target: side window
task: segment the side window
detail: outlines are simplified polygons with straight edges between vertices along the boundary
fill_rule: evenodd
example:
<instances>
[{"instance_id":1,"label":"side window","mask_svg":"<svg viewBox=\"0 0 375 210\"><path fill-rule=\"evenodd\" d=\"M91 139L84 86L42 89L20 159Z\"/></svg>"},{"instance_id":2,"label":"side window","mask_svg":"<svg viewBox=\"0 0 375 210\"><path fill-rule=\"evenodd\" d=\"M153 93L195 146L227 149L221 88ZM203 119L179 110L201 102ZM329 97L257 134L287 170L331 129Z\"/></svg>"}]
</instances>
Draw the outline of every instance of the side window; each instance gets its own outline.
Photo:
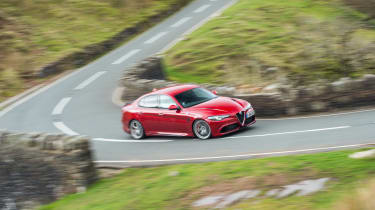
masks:
<instances>
[{"instance_id":1,"label":"side window","mask_svg":"<svg viewBox=\"0 0 375 210\"><path fill-rule=\"evenodd\" d=\"M149 95L151 96L147 96L141 99L139 103L139 106L149 108L156 108L158 105L158 96L156 95Z\"/></svg>"},{"instance_id":2,"label":"side window","mask_svg":"<svg viewBox=\"0 0 375 210\"><path fill-rule=\"evenodd\" d=\"M160 95L159 102L159 108L168 109L170 105L176 105L176 104L173 99L169 96L165 95Z\"/></svg>"}]
</instances>

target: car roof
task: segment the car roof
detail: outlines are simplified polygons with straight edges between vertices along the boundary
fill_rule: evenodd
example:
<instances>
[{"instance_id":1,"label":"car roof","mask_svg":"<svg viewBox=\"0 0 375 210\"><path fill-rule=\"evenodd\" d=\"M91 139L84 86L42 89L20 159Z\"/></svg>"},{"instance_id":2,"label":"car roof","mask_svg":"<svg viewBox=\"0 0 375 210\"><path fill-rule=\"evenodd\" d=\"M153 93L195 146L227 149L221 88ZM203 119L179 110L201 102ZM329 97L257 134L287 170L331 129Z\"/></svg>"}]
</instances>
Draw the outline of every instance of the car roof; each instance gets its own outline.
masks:
<instances>
[{"instance_id":1,"label":"car roof","mask_svg":"<svg viewBox=\"0 0 375 210\"><path fill-rule=\"evenodd\" d=\"M149 94L164 94L172 96L174 96L178 94L186 91L191 89L199 87L198 85L186 84L184 85L179 85L163 88L152 92Z\"/></svg>"}]
</instances>

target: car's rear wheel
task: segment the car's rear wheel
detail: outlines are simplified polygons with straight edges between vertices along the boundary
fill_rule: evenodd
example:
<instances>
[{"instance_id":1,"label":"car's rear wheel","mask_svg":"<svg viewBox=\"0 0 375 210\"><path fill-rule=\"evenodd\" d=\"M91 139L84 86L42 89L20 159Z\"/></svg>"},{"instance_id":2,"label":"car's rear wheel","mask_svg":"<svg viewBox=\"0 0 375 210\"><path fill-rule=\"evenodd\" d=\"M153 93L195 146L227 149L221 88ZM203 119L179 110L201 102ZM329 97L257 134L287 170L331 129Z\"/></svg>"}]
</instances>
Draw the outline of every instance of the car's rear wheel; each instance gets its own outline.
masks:
<instances>
[{"instance_id":1,"label":"car's rear wheel","mask_svg":"<svg viewBox=\"0 0 375 210\"><path fill-rule=\"evenodd\" d=\"M141 123L137 120L132 120L130 123L130 133L132 137L133 138L139 140L137 139L141 139L145 137L144 130L144 129Z\"/></svg>"},{"instance_id":2,"label":"car's rear wheel","mask_svg":"<svg viewBox=\"0 0 375 210\"><path fill-rule=\"evenodd\" d=\"M211 137L211 129L209 125L206 121L202 120L198 120L194 122L193 127L193 131L196 137L203 140L207 139Z\"/></svg>"}]
</instances>

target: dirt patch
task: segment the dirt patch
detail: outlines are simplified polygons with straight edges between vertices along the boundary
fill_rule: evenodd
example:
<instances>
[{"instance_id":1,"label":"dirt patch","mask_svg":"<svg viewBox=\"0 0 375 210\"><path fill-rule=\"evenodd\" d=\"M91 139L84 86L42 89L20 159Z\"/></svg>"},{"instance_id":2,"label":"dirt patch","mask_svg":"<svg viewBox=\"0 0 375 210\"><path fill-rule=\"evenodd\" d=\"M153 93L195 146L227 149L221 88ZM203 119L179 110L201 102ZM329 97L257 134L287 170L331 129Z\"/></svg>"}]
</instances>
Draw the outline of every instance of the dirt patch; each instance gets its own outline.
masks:
<instances>
[{"instance_id":1,"label":"dirt patch","mask_svg":"<svg viewBox=\"0 0 375 210\"><path fill-rule=\"evenodd\" d=\"M310 167L307 167L302 169L294 174L290 174L278 173L267 175L264 179L260 179L258 182L258 186L261 187L276 187L286 185L303 180L308 179L312 179L318 177L318 171Z\"/></svg>"},{"instance_id":2,"label":"dirt patch","mask_svg":"<svg viewBox=\"0 0 375 210\"><path fill-rule=\"evenodd\" d=\"M216 195L229 193L243 190L247 189L251 189L257 187L256 183L257 179L253 177L243 177L233 180L228 180L224 182L213 185L207 186L205 186L191 193L188 197L197 197L209 195Z\"/></svg>"}]
</instances>

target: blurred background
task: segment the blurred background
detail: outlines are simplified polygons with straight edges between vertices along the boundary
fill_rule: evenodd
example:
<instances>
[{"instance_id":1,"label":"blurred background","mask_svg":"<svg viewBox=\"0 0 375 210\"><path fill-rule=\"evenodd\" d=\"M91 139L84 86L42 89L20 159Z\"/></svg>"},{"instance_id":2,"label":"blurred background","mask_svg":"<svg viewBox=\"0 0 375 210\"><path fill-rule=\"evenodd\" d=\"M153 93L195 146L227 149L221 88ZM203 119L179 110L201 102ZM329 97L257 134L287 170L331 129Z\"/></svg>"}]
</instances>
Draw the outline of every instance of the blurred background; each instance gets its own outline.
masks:
<instances>
[{"instance_id":1,"label":"blurred background","mask_svg":"<svg viewBox=\"0 0 375 210\"><path fill-rule=\"evenodd\" d=\"M144 168L128 168L121 170L110 168L96 168L90 152L90 138L76 139L60 135L9 133L0 129L0 209L19 209L18 205L37 207L59 199L41 209L209 209L215 208L242 209L328 209L352 210L357 209L375 210L374 196L375 152L372 145L350 150L257 159L193 164L182 164ZM287 83L289 88L330 84L343 78L359 79L368 74L375 74L375 0L239 0L234 5L189 35L165 53L162 62L167 78L177 82L211 84L235 87L235 92L260 93L272 84ZM56 75L44 76L40 74L42 69L58 61L62 61L58 73L74 69L87 63L66 59L84 52L99 51L91 60L113 49L118 45L107 43L111 46L100 48L98 44L103 43L128 29L134 30L129 37L135 37L161 20L152 18L177 5L191 0L0 0L0 102L42 83L54 80ZM364 88L375 76L371 75L361 81L361 99L369 99L374 93ZM345 97L350 86L338 91L348 109L352 106ZM31 204L24 202L25 194L32 199L40 192L42 198ZM374 123L366 119L364 124L358 116L357 120L370 132ZM326 111L326 106L318 103L311 111ZM304 94L313 99L324 94ZM304 106L305 102L295 95L294 99ZM301 147L303 138L296 140L295 144ZM280 104L277 100L269 103L274 107ZM302 189L311 193L301 195ZM291 100L283 98L287 105ZM319 100L325 103L323 95ZM340 133L334 137L342 138ZM336 121L329 119L328 124ZM349 94L356 94L355 90Z\"/></svg>"}]
</instances>

